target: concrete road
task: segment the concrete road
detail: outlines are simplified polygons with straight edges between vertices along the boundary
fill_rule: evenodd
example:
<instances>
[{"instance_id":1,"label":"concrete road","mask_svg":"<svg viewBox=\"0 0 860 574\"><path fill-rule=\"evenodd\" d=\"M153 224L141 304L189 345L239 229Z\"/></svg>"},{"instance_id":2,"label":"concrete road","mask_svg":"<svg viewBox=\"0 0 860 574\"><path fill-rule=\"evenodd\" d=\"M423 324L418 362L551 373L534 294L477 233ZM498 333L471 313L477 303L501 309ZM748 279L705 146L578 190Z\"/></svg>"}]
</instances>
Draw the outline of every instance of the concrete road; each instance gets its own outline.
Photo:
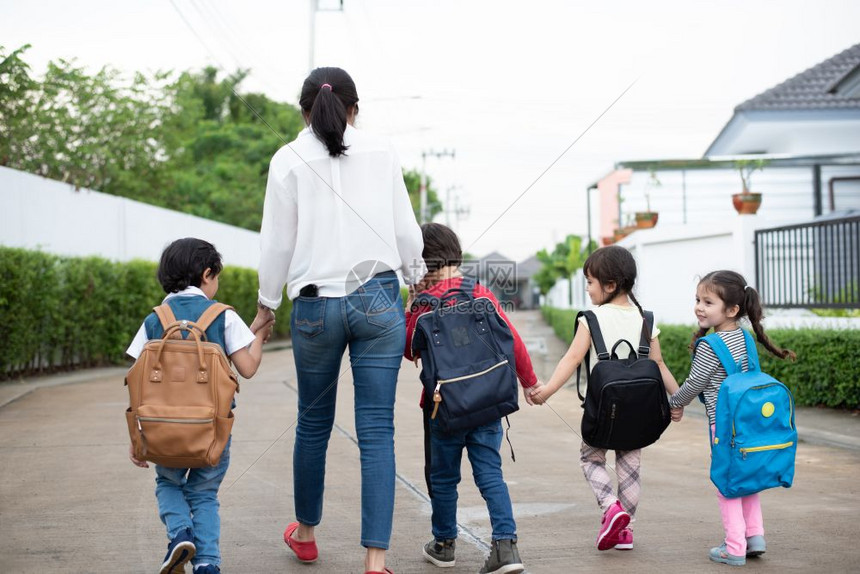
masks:
<instances>
[{"instance_id":1,"label":"concrete road","mask_svg":"<svg viewBox=\"0 0 860 574\"><path fill-rule=\"evenodd\" d=\"M123 412L128 402L121 369L107 369L30 382L31 391L0 408L0 572L144 573L157 571L167 542L155 508L154 471L136 468L127 460L127 434ZM707 549L721 542L722 532L715 492L708 480L708 452L704 419L692 412L643 453L643 493L635 529L635 550L598 552L594 544L601 515L578 467L580 408L573 389L564 389L545 407L523 406L510 420L517 463L511 462L507 445L503 444L504 470L514 504L523 561L531 573L726 572L730 567L709 563ZM289 349L266 353L259 375L243 384L236 413L231 465L221 492L223 572L228 573L363 573L363 550L359 545L359 464L354 428L351 379L346 362L339 386L337 425L329 447L324 519L317 531L321 558L315 565L298 564L281 540L283 529L293 518L291 459L296 413L295 372ZM767 491L763 496L768 553L747 563L747 572L860 572L860 551L854 532L859 512L860 451L849 447L860 438L858 421L844 414L816 436L839 439L799 444L794 488ZM411 363L403 362L396 406L397 500L389 567L398 574L438 572L421 558L420 546L430 538L429 505L425 497L418 372ZM478 572L491 534L485 506L471 479L465 457L459 516L462 531L457 548L457 565L447 573ZM514 314L514 319L532 351L538 376L547 378L564 348L535 312ZM20 395L21 384L0 387L0 398ZM798 413L798 425L803 431L804 417Z\"/></svg>"}]
</instances>

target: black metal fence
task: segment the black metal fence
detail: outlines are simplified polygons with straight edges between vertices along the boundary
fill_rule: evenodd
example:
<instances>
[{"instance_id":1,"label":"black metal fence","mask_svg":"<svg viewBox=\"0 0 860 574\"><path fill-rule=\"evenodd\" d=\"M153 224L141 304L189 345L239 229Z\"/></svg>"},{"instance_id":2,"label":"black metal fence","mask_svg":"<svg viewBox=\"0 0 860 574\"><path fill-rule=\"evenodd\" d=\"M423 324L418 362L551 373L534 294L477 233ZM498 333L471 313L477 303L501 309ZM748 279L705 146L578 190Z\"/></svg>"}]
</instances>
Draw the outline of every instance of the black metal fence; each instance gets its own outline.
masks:
<instances>
[{"instance_id":1,"label":"black metal fence","mask_svg":"<svg viewBox=\"0 0 860 574\"><path fill-rule=\"evenodd\" d=\"M860 216L843 218L755 231L756 283L765 305L773 307L796 308L860 308Z\"/></svg>"}]
</instances>

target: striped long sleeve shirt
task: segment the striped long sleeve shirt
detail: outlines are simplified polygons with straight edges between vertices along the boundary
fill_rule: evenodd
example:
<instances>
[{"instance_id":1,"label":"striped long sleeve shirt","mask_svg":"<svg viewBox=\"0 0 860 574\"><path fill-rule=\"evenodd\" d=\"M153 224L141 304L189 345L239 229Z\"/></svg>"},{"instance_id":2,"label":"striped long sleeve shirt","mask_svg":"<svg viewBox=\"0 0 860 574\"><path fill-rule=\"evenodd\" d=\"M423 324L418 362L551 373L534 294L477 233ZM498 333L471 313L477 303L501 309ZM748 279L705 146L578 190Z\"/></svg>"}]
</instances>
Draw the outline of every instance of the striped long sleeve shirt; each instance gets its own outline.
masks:
<instances>
[{"instance_id":1,"label":"striped long sleeve shirt","mask_svg":"<svg viewBox=\"0 0 860 574\"><path fill-rule=\"evenodd\" d=\"M711 424L715 424L715 408L721 384L727 377L727 373L714 352L709 345L702 343L697 346L693 359L689 375L676 393L669 398L670 407L680 407L689 405L699 394L703 392L707 414ZM743 370L748 369L745 340L742 329L737 330L717 332L727 346L734 360L741 363Z\"/></svg>"}]
</instances>

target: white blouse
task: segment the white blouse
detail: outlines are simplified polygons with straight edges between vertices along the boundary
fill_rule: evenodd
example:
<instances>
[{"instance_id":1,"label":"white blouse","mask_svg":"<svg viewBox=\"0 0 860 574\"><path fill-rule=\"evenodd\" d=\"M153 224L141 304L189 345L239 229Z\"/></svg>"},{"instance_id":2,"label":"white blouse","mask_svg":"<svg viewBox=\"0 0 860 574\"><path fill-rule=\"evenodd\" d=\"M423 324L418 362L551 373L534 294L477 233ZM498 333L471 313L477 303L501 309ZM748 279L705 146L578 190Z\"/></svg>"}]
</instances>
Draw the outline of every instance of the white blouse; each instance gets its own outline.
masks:
<instances>
[{"instance_id":1,"label":"white blouse","mask_svg":"<svg viewBox=\"0 0 860 574\"><path fill-rule=\"evenodd\" d=\"M427 270L422 257L423 245L422 234L413 212L396 152L386 139L368 134L348 125L344 134L344 143L349 146L345 156L333 158L309 128L304 129L293 142L277 151L270 163L261 230L261 255L259 269L259 302L273 309L281 304L284 285L288 284L288 297L294 300L305 285L314 284L319 287L319 297L342 297L370 278L373 273L386 270L399 271L407 284L418 283Z\"/></svg>"}]
</instances>

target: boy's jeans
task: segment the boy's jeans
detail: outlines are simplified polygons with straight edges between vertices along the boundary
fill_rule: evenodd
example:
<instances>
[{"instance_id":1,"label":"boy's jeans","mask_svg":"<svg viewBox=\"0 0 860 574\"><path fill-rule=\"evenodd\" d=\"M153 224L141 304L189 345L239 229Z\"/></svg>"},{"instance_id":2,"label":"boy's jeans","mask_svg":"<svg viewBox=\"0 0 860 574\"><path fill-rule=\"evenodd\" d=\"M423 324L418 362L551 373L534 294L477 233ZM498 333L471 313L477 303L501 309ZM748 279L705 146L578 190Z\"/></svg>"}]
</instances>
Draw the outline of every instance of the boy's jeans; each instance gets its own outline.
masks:
<instances>
[{"instance_id":1,"label":"boy's jeans","mask_svg":"<svg viewBox=\"0 0 860 574\"><path fill-rule=\"evenodd\" d=\"M465 446L472 468L475 482L486 502L490 517L493 540L516 539L516 529L509 492L502 474L500 450L503 432L500 420L468 430L451 433L443 433L434 419L430 423L432 459L431 466L432 499L432 533L437 540L453 539L457 537L456 515L458 494L457 486L461 478L461 465L462 451Z\"/></svg>"},{"instance_id":2,"label":"boy's jeans","mask_svg":"<svg viewBox=\"0 0 860 574\"><path fill-rule=\"evenodd\" d=\"M221 558L219 543L220 529L219 502L217 496L219 488L229 466L231 437L228 441L220 460L218 466L189 469L170 468L156 465L156 493L160 517L167 529L168 538L172 541L182 529L189 528L193 531L196 550L193 564L207 563L220 566Z\"/></svg>"},{"instance_id":3,"label":"boy's jeans","mask_svg":"<svg viewBox=\"0 0 860 574\"><path fill-rule=\"evenodd\" d=\"M394 444L394 404L397 378L405 344L405 319L397 276L391 271L376 276L345 297L333 298L299 296L294 300L291 318L292 337L298 382L298 415L293 462L295 511L297 520L303 524L313 526L321 523L327 447L334 422L337 390L344 350L349 349L354 389L355 426L360 453L361 473L361 544L366 547L388 549L392 527L395 475Z\"/></svg>"}]
</instances>

